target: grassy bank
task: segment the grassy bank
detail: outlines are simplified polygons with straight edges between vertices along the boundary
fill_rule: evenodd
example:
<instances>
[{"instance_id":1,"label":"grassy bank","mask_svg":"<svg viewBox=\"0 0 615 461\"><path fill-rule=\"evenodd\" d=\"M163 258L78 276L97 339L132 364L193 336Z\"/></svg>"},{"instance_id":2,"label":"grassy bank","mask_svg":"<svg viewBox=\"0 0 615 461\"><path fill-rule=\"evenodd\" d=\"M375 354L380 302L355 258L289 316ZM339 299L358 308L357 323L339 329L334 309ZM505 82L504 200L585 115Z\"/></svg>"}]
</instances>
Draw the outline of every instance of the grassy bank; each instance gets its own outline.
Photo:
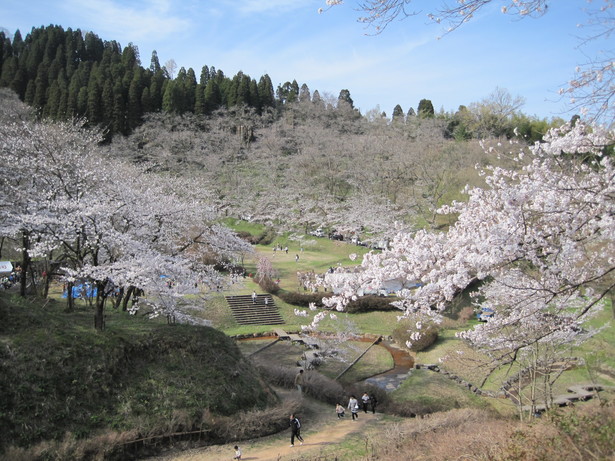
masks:
<instances>
[{"instance_id":1,"label":"grassy bank","mask_svg":"<svg viewBox=\"0 0 615 461\"><path fill-rule=\"evenodd\" d=\"M131 316L121 311L107 310L106 331L96 332L92 325L92 312L84 307L72 313L64 312L64 304L52 300L43 304L34 300L24 300L2 293L0 297L0 388L2 392L0 407L0 449L9 446L32 446L45 441L69 438L84 439L109 430L131 435L133 439L156 434L193 431L208 425L207 414L225 416L244 410L263 408L272 401L270 394L253 367L245 359L233 341L221 332L212 328L165 324Z\"/></svg>"}]
</instances>

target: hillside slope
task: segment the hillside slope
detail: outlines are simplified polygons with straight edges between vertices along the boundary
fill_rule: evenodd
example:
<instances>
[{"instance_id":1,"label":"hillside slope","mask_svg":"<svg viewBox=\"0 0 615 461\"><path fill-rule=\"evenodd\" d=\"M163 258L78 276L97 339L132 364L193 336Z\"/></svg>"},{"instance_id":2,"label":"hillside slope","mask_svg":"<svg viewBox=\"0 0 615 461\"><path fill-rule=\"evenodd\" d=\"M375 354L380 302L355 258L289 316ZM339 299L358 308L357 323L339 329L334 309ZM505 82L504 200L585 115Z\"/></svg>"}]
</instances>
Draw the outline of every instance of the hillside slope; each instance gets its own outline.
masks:
<instances>
[{"instance_id":1,"label":"hillside slope","mask_svg":"<svg viewBox=\"0 0 615 461\"><path fill-rule=\"evenodd\" d=\"M274 399L272 395L229 337L212 328L177 325L146 321L109 309L106 331L96 333L91 322L91 312L85 306L76 312L66 314L59 302L49 301L44 306L0 293L0 452L10 446L26 447L52 440L83 439L111 431L129 440L164 434L204 430L202 437L216 438L215 431L205 436L215 417L233 414L240 410L263 408Z\"/></svg>"}]
</instances>

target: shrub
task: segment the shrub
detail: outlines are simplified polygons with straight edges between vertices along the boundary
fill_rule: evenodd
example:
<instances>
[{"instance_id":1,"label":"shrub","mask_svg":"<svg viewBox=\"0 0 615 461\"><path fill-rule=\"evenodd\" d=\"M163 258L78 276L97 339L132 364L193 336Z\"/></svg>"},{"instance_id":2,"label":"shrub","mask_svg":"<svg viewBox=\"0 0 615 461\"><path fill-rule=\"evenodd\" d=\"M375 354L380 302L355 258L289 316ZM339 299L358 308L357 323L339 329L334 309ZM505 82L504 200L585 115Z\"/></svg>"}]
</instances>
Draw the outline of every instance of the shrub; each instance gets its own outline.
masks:
<instances>
[{"instance_id":1,"label":"shrub","mask_svg":"<svg viewBox=\"0 0 615 461\"><path fill-rule=\"evenodd\" d=\"M239 413L230 417L217 418L216 423L213 429L217 437L227 443L231 441L245 440L274 434L280 432L288 427L288 415L295 413L301 408L301 398L288 400L279 405L264 410L248 411Z\"/></svg>"},{"instance_id":2,"label":"shrub","mask_svg":"<svg viewBox=\"0 0 615 461\"><path fill-rule=\"evenodd\" d=\"M237 236L243 240L247 241L248 242L253 243L253 239L254 239L251 233L246 231L236 231Z\"/></svg>"},{"instance_id":3,"label":"shrub","mask_svg":"<svg viewBox=\"0 0 615 461\"><path fill-rule=\"evenodd\" d=\"M253 277L253 281L259 285L262 290L271 294L276 295L279 293L280 289L279 285L269 277L263 277L259 280Z\"/></svg>"},{"instance_id":4,"label":"shrub","mask_svg":"<svg viewBox=\"0 0 615 461\"><path fill-rule=\"evenodd\" d=\"M303 294L292 292L281 292L277 295L285 302L292 305L302 307L309 307L310 303L314 303L318 307L323 307L322 300L324 297L328 297L332 296L332 293L315 293Z\"/></svg>"},{"instance_id":5,"label":"shrub","mask_svg":"<svg viewBox=\"0 0 615 461\"><path fill-rule=\"evenodd\" d=\"M397 310L399 309L391 304L399 298L394 298L371 295L367 295L358 298L354 301L351 301L347 306L347 312L352 313L360 313L374 311L388 311Z\"/></svg>"},{"instance_id":6,"label":"shrub","mask_svg":"<svg viewBox=\"0 0 615 461\"><path fill-rule=\"evenodd\" d=\"M345 395L344 388L336 381L327 377L316 371L312 370L304 371L304 382L303 389L306 394L316 399L330 404L334 404L343 400ZM255 365L268 382L272 385L287 388L293 388L295 377L299 369L280 366L260 362Z\"/></svg>"},{"instance_id":7,"label":"shrub","mask_svg":"<svg viewBox=\"0 0 615 461\"><path fill-rule=\"evenodd\" d=\"M426 349L436 342L438 338L439 330L435 324L430 324L424 325L419 331L416 327L416 320L408 319L400 322L393 331L392 336L395 342L399 344L406 345L408 341L411 345L410 350L414 352L419 352ZM411 339L411 335L416 332L420 332L420 338Z\"/></svg>"},{"instance_id":8,"label":"shrub","mask_svg":"<svg viewBox=\"0 0 615 461\"><path fill-rule=\"evenodd\" d=\"M396 403L392 405L387 405L387 412L400 416L407 417L414 417L428 415L434 413L450 410L451 404L438 398L434 398L423 396L413 400Z\"/></svg>"},{"instance_id":9,"label":"shrub","mask_svg":"<svg viewBox=\"0 0 615 461\"><path fill-rule=\"evenodd\" d=\"M389 413L389 407L392 403L388 392L380 387L368 384L362 383L361 384L357 383L346 388L347 395L355 395L359 401L361 396L366 392L370 395L370 398L375 397L377 403L376 407L377 411ZM371 412L371 405L370 410Z\"/></svg>"},{"instance_id":10,"label":"shrub","mask_svg":"<svg viewBox=\"0 0 615 461\"><path fill-rule=\"evenodd\" d=\"M265 245L270 245L274 241L277 236L276 231L272 228L267 228L259 235L252 238L252 243L256 244Z\"/></svg>"}]
</instances>

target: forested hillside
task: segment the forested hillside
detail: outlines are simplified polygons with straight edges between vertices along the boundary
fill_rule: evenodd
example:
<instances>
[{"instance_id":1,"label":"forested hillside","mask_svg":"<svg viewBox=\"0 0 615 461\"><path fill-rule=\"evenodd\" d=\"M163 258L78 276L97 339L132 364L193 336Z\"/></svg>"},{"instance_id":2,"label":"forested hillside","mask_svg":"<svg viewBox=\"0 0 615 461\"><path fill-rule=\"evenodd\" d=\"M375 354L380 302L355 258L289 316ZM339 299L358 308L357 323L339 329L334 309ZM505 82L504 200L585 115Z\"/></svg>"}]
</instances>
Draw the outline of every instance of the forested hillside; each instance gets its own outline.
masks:
<instances>
[{"instance_id":1,"label":"forested hillside","mask_svg":"<svg viewBox=\"0 0 615 461\"><path fill-rule=\"evenodd\" d=\"M142 67L138 47L131 43L124 47L114 40L103 40L93 33L69 29L65 30L60 26L35 28L23 39L19 31L10 39L0 31L0 64L2 68L0 86L12 88L24 102L39 109L41 115L55 119L62 119L72 116L84 116L93 124L102 124L113 133L128 133L139 125L143 114L160 111L179 113L207 114L222 106L248 105L259 111L275 105L274 90L271 80L266 74L257 81L240 72L231 79L213 67L203 66L198 77L193 69L180 68L175 76L175 69L161 66L156 51L152 52L150 65L146 68ZM291 92L298 83L294 82L278 89L278 98L289 99L285 91Z\"/></svg>"},{"instance_id":2,"label":"forested hillside","mask_svg":"<svg viewBox=\"0 0 615 461\"><path fill-rule=\"evenodd\" d=\"M156 50L152 50L149 66L143 66L138 46L132 43L124 46L114 40L105 40L90 32L53 25L32 29L24 38L18 29L11 38L4 32L0 32L0 87L8 87L15 91L22 101L36 108L41 116L59 120L74 116L87 118L90 124L104 126L110 134L128 134L141 124L143 115L154 112L203 115L210 114L219 108L248 107L260 115L275 109L278 117L283 108L295 102L311 101L318 104L333 104L337 107L354 109L351 91L343 88L335 99L290 78L276 87L267 74L255 79L240 71L234 77L226 76L222 70L206 65L199 70L181 68L171 59L161 66ZM493 97L477 103L470 101L453 114L435 112L433 102L427 99L418 100L416 111L410 106L405 114L400 105L390 109L393 121L402 122L408 117L430 118L435 116L446 120L448 136L463 139L490 136L511 135L515 126L524 137L539 139L549 125L548 121L526 116L519 111L524 98L510 96L506 91L497 88ZM377 110L371 114L366 114L367 118L380 118L383 114Z\"/></svg>"}]
</instances>

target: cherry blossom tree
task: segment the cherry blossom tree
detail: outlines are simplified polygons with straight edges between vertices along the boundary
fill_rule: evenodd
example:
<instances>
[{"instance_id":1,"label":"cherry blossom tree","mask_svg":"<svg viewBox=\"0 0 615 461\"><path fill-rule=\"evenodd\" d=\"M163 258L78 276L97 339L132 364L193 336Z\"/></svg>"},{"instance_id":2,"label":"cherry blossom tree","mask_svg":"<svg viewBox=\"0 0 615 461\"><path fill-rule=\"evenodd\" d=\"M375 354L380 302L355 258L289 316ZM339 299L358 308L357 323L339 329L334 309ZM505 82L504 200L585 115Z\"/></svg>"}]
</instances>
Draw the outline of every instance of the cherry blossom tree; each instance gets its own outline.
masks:
<instances>
[{"instance_id":1,"label":"cherry blossom tree","mask_svg":"<svg viewBox=\"0 0 615 461\"><path fill-rule=\"evenodd\" d=\"M381 32L393 21L400 18L422 14L418 0L365 0L360 3L359 9L367 15L359 17L359 21L374 28L376 32ZM491 4L494 0L456 0L452 5L442 1L440 7L433 7L430 1L428 16L433 22L448 24L449 32L470 21L479 11ZM522 16L541 16L546 13L549 0L506 0L501 2L501 13ZM342 4L343 0L325 0L328 7Z\"/></svg>"},{"instance_id":2,"label":"cherry blossom tree","mask_svg":"<svg viewBox=\"0 0 615 461\"><path fill-rule=\"evenodd\" d=\"M2 235L27 235L27 245L23 244L24 258L53 257L61 260L66 281L70 284L79 281L86 281L96 288L95 327L104 328L104 307L107 299L117 288L133 287L144 293L153 316L163 313L174 318L177 301L186 293L198 294L210 287L220 287L221 275L212 266L211 260L235 262L238 256L251 248L227 229L215 224L218 214L211 205L210 196L198 182L166 175L152 174L150 164L132 165L106 155L99 147L102 133L84 129L80 123L38 123L16 119L2 124L2 143L0 153L3 172L2 193L8 206L3 211Z\"/></svg>"},{"instance_id":3,"label":"cherry blossom tree","mask_svg":"<svg viewBox=\"0 0 615 461\"><path fill-rule=\"evenodd\" d=\"M552 350L582 341L594 333L587 326L587 320L603 308L615 285L615 170L610 153L615 143L615 130L578 123L551 130L540 143L521 149L515 157L521 168L494 167L484 170L486 188L467 188L468 201L454 203L441 209L441 213L455 213L458 217L456 223L445 233L422 231L398 234L387 251L365 256L359 276L342 286L342 296L323 301L342 310L344 304L354 297L359 287L369 284L376 286L391 278L424 284L418 288L402 290L398 307L407 315L419 313L427 318L439 320L455 296L477 281L482 282L476 293L477 307L490 309L494 314L487 322L459 335L491 358L491 371L524 360L540 348ZM535 359L534 364L544 367L551 365Z\"/></svg>"}]
</instances>

